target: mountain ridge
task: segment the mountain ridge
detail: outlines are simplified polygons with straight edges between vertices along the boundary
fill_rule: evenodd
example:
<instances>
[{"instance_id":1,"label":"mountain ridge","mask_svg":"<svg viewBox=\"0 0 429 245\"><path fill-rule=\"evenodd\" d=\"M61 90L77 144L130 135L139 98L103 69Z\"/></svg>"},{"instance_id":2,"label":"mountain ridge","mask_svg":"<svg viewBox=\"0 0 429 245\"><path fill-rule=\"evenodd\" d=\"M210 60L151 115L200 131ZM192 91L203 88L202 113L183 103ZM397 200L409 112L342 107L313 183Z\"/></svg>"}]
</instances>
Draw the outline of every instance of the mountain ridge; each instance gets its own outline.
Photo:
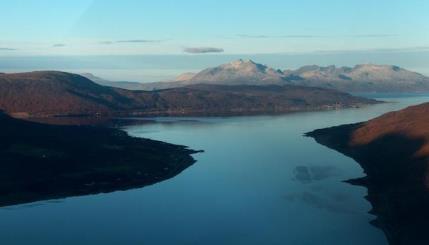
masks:
<instances>
[{"instance_id":1,"label":"mountain ridge","mask_svg":"<svg viewBox=\"0 0 429 245\"><path fill-rule=\"evenodd\" d=\"M307 86L313 86L329 88L334 88L342 91L355 92L416 92L429 91L429 78L421 74L407 70L398 66L390 65L361 64L353 67L344 67L328 66L324 67L316 66L307 66L294 70L286 70L284 73L292 83Z\"/></svg>"},{"instance_id":2,"label":"mountain ridge","mask_svg":"<svg viewBox=\"0 0 429 245\"><path fill-rule=\"evenodd\" d=\"M144 90L144 86L143 83L130 81L112 81L93 75L95 74L89 73L82 73L80 75L100 85L105 86L113 87L131 90Z\"/></svg>"},{"instance_id":3,"label":"mountain ridge","mask_svg":"<svg viewBox=\"0 0 429 245\"><path fill-rule=\"evenodd\" d=\"M429 91L429 78L421 74L407 70L398 66L390 65L360 64L353 67L337 67L333 65L324 67L316 65L309 65L293 70L280 70L271 68L265 65L259 64L251 60L243 61L242 59L215 67L205 69L195 74L188 74L179 75L175 81L156 82L142 84L143 90L152 90L185 86L200 83L230 85L260 85L275 84L279 85L290 84L314 87L318 87L335 89L346 92L422 92Z\"/></svg>"}]
</instances>

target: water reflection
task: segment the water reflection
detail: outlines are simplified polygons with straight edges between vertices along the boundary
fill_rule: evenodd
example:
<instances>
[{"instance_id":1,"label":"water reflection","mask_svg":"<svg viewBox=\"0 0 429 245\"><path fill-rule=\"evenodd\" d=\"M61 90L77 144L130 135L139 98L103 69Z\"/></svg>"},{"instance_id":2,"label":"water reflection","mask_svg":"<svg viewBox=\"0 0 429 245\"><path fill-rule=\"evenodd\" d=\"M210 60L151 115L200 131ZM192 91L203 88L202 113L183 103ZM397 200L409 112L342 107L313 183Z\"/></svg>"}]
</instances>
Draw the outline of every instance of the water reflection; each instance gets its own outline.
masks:
<instances>
[{"instance_id":1,"label":"water reflection","mask_svg":"<svg viewBox=\"0 0 429 245\"><path fill-rule=\"evenodd\" d=\"M295 180L305 184L323 180L334 177L338 177L340 169L338 167L334 166L296 166L293 172Z\"/></svg>"},{"instance_id":2,"label":"water reflection","mask_svg":"<svg viewBox=\"0 0 429 245\"><path fill-rule=\"evenodd\" d=\"M310 192L306 191L301 193L294 193L286 195L285 199L290 202L298 202L301 204L307 205L311 207L324 210L335 213L357 214L356 210L355 210L344 205L345 201L349 199L345 193L339 193L333 196L328 196L318 193Z\"/></svg>"}]
</instances>

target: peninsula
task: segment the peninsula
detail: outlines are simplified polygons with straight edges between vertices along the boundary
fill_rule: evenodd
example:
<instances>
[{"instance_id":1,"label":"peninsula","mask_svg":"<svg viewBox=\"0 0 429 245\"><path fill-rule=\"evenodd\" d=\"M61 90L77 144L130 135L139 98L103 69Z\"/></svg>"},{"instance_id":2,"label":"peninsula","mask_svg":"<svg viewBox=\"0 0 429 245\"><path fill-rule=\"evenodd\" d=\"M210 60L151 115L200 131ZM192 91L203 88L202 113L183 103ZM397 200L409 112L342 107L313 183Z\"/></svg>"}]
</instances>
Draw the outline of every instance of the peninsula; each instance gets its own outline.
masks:
<instances>
[{"instance_id":1,"label":"peninsula","mask_svg":"<svg viewBox=\"0 0 429 245\"><path fill-rule=\"evenodd\" d=\"M416 245L425 244L429 238L426 227L429 219L429 126L429 103L410 107L403 110L389 113L367 122L316 130L307 134L321 144L338 151L356 160L363 168L367 176L362 178L348 181L354 184L362 185L368 188L368 199L373 207L372 213L378 218L372 223L384 231L391 244L399 244Z\"/></svg>"},{"instance_id":2,"label":"peninsula","mask_svg":"<svg viewBox=\"0 0 429 245\"><path fill-rule=\"evenodd\" d=\"M185 147L141 138L130 137L122 130L88 126L69 126L47 125L14 119L0 112L0 169L0 207L45 200L117 191L143 187L174 177L196 162L191 155L198 152Z\"/></svg>"}]
</instances>

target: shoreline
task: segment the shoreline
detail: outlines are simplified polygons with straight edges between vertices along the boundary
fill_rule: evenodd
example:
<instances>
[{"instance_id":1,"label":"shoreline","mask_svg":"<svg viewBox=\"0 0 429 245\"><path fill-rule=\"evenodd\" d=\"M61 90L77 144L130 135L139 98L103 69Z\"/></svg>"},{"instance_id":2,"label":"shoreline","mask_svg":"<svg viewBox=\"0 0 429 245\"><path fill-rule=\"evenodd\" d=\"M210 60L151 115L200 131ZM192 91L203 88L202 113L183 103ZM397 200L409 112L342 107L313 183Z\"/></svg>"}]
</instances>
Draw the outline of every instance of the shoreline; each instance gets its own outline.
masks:
<instances>
[{"instance_id":1,"label":"shoreline","mask_svg":"<svg viewBox=\"0 0 429 245\"><path fill-rule=\"evenodd\" d=\"M120 113L109 115L46 115L19 117L13 115L13 112L10 116L16 119L24 120L38 123L58 125L104 125L116 120L132 120L134 119L143 121L147 120L152 122L154 118L179 118L183 119L190 118L227 118L242 117L265 116L281 116L299 113L326 112L342 110L359 109L379 104L394 103L386 101L377 101L372 104L365 104L332 108L334 107L326 108L314 108L293 110L281 111L264 111L242 112L215 112L209 113L204 111L187 113L179 112L170 113L162 112L127 113Z\"/></svg>"},{"instance_id":2,"label":"shoreline","mask_svg":"<svg viewBox=\"0 0 429 245\"><path fill-rule=\"evenodd\" d=\"M316 130L305 135L314 139L318 143L354 159L362 168L367 176L344 181L350 184L362 186L367 188L368 194L365 198L371 203L372 209L369 213L375 215L376 219L369 222L384 232L390 244L422 245L429 239L426 227L429 222L429 193L425 185L427 158L415 157L415 153L423 146L424 140L410 138L404 135L398 134L387 135L366 145L355 146L350 143L353 132L366 124L358 123Z\"/></svg>"},{"instance_id":3,"label":"shoreline","mask_svg":"<svg viewBox=\"0 0 429 245\"><path fill-rule=\"evenodd\" d=\"M3 170L0 174L0 207L9 206L39 201L120 191L139 188L169 179L179 174L197 162L192 155L203 152L190 149L186 146L176 145L148 139L129 136L126 132L122 130L91 126L71 126L49 125L19 120L0 114L0 125L3 129L0 133L0 156L2 160L0 166Z\"/></svg>"}]
</instances>

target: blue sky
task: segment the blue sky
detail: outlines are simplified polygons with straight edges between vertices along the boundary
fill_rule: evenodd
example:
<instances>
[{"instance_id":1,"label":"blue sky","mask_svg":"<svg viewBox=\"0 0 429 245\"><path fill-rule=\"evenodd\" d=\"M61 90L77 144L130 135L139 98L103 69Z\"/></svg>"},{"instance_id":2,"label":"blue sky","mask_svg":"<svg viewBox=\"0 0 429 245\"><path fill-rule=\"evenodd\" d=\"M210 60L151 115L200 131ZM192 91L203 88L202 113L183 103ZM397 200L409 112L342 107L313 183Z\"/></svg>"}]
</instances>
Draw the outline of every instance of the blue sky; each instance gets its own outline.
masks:
<instances>
[{"instance_id":1,"label":"blue sky","mask_svg":"<svg viewBox=\"0 0 429 245\"><path fill-rule=\"evenodd\" d=\"M158 0L154 1L142 0L3 0L0 4L2 11L0 46L0 55L77 55L182 54L187 52L196 53L202 52L232 54L285 53L331 52L365 50L382 50L387 52L429 50L429 1L421 0L325 0L302 0L298 1L276 0L255 1L249 0L180 0Z\"/></svg>"}]
</instances>

